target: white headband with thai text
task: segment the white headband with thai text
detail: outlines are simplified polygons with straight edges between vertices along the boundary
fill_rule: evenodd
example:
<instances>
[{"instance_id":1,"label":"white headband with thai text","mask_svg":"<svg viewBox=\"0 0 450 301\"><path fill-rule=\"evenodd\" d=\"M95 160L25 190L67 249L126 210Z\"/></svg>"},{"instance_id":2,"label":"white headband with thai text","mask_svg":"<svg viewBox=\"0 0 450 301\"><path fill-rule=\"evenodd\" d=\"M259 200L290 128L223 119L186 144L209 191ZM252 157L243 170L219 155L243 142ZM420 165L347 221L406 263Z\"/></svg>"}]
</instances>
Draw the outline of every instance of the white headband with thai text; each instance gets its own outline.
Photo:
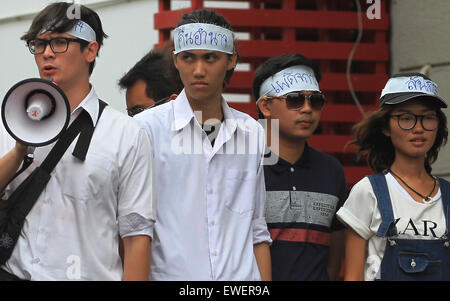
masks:
<instances>
[{"instance_id":1,"label":"white headband with thai text","mask_svg":"<svg viewBox=\"0 0 450 301\"><path fill-rule=\"evenodd\" d=\"M80 39L84 40L88 42L95 41L96 39L96 34L95 32L86 22L79 20L74 26L72 29L64 33L66 33L72 35ZM46 32L51 28L50 24L51 22L45 26L44 27L39 34L40 35Z\"/></svg>"},{"instance_id":2,"label":"white headband with thai text","mask_svg":"<svg viewBox=\"0 0 450 301\"><path fill-rule=\"evenodd\" d=\"M437 84L430 80L428 80L420 76L407 76L405 77L396 77L389 79L381 93L381 97L387 94L398 93L409 93L413 92L429 94L429 95L438 96L438 91Z\"/></svg>"},{"instance_id":3,"label":"white headband with thai text","mask_svg":"<svg viewBox=\"0 0 450 301\"><path fill-rule=\"evenodd\" d=\"M296 66L292 66L281 71L266 79L261 86L260 91L260 97L265 96L281 96L291 92L300 91L316 91L320 92L319 86L315 76L314 71L310 67L302 65L298 65Z\"/></svg>"},{"instance_id":4,"label":"white headband with thai text","mask_svg":"<svg viewBox=\"0 0 450 301\"><path fill-rule=\"evenodd\" d=\"M175 49L174 54L177 54L183 51L192 50L210 50L223 52L229 54L233 54L234 50L234 33L227 29L217 25L201 23L190 23L178 27L174 29L173 36Z\"/></svg>"}]
</instances>

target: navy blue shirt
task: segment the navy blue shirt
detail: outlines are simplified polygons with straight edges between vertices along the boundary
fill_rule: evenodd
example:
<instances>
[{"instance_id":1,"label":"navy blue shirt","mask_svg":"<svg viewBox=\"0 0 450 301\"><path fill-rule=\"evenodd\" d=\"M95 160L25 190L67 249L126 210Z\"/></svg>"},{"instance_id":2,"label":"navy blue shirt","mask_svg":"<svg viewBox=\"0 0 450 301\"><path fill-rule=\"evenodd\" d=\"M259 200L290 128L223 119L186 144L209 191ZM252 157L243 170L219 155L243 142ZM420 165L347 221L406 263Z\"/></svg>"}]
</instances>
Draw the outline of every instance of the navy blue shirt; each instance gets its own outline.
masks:
<instances>
[{"instance_id":1,"label":"navy blue shirt","mask_svg":"<svg viewBox=\"0 0 450 301\"><path fill-rule=\"evenodd\" d=\"M338 221L335 214L345 201L347 194L344 172L342 166L334 157L310 147L305 143L305 149L301 157L296 163L292 164L280 158L277 164L264 166L267 198L265 218L273 241L271 246L272 272L272 280L328 280L327 267L331 232L345 229L343 225Z\"/></svg>"}]
</instances>

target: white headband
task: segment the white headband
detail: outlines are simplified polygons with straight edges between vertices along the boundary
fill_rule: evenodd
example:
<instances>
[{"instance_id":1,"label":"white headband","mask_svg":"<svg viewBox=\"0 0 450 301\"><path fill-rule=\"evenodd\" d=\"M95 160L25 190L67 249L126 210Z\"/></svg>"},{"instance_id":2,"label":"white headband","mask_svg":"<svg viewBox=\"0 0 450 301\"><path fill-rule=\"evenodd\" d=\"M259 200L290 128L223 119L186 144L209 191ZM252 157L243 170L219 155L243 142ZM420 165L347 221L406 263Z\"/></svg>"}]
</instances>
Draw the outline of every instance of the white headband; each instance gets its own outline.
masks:
<instances>
[{"instance_id":1,"label":"white headband","mask_svg":"<svg viewBox=\"0 0 450 301\"><path fill-rule=\"evenodd\" d=\"M398 93L409 93L413 92L429 94L429 95L438 96L438 89L436 83L430 80L427 80L420 76L412 76L410 77L396 77L389 79L381 93L381 98L387 94Z\"/></svg>"},{"instance_id":2,"label":"white headband","mask_svg":"<svg viewBox=\"0 0 450 301\"><path fill-rule=\"evenodd\" d=\"M285 69L266 79L261 86L260 91L260 97L267 95L272 96L281 96L287 93L298 91L316 91L320 92L319 86L313 71L310 67L302 65L297 65Z\"/></svg>"},{"instance_id":3,"label":"white headband","mask_svg":"<svg viewBox=\"0 0 450 301\"><path fill-rule=\"evenodd\" d=\"M69 34L86 41L88 42L95 41L96 39L96 34L95 32L86 22L79 20L74 26L72 29L66 32L65 33ZM40 33L37 35L40 35L48 31L51 27L52 22L50 22L45 26L44 26Z\"/></svg>"},{"instance_id":4,"label":"white headband","mask_svg":"<svg viewBox=\"0 0 450 301\"><path fill-rule=\"evenodd\" d=\"M190 23L178 27L174 29L174 34L173 36L175 49L174 54L178 54L180 52L190 50L211 50L223 52L229 54L233 54L234 50L234 35L232 31L217 25L201 23Z\"/></svg>"}]
</instances>

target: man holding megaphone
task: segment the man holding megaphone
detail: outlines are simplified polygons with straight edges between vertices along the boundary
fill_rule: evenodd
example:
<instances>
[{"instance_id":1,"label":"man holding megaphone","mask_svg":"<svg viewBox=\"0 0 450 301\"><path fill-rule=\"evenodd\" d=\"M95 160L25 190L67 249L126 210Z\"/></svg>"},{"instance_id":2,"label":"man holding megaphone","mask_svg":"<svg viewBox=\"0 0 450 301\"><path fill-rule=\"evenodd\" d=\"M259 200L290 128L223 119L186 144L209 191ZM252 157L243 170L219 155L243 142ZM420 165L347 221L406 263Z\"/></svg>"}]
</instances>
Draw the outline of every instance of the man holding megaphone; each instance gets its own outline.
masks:
<instances>
[{"instance_id":1,"label":"man holding megaphone","mask_svg":"<svg viewBox=\"0 0 450 301\"><path fill-rule=\"evenodd\" d=\"M32 164L6 187L4 200L0 202L0 280L146 280L149 274L151 242L155 217L152 169L152 150L150 138L135 120L115 110L99 99L89 81L99 49L107 36L103 31L99 16L92 10L80 4L78 20L70 13L74 3L57 2L49 5L35 17L28 32L22 37L34 57L41 79L28 79L17 84L8 92L2 105L2 116L4 127L0 124L0 142L8 134L20 142L11 152L11 144L5 143L0 144L0 169L9 164L10 174L0 174L0 180L8 181L18 167L27 148L21 144L36 147ZM123 239L124 251L123 266L118 250L119 239Z\"/></svg>"}]
</instances>

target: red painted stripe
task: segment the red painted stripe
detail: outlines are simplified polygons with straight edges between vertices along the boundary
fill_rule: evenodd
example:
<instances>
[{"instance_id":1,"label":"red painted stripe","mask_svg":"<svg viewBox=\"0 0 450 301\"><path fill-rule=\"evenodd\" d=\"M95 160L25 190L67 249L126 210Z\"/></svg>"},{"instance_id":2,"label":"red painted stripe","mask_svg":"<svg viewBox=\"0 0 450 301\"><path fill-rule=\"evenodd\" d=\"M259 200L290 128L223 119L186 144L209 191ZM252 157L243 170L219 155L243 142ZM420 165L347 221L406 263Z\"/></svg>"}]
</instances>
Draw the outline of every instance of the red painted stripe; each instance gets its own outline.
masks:
<instances>
[{"instance_id":1,"label":"red painted stripe","mask_svg":"<svg viewBox=\"0 0 450 301\"><path fill-rule=\"evenodd\" d=\"M284 241L301 242L305 242L317 244L325 245L329 246L330 244L331 234L329 233L306 229L270 229L269 231L271 235L272 240Z\"/></svg>"},{"instance_id":2,"label":"red painted stripe","mask_svg":"<svg viewBox=\"0 0 450 301\"><path fill-rule=\"evenodd\" d=\"M233 29L245 32L250 27L258 27L271 28L275 27L288 28L338 29L358 29L357 13L348 11L325 11L303 10L257 9L232 9L216 8L216 12L224 16L233 25ZM179 20L184 12L190 12L194 9L189 8L187 9L171 11L167 9L161 9L155 15L155 29L172 29ZM379 19L373 19L363 18L363 26L364 30L388 31L390 23L389 15L386 11L382 11L383 17Z\"/></svg>"}]
</instances>

